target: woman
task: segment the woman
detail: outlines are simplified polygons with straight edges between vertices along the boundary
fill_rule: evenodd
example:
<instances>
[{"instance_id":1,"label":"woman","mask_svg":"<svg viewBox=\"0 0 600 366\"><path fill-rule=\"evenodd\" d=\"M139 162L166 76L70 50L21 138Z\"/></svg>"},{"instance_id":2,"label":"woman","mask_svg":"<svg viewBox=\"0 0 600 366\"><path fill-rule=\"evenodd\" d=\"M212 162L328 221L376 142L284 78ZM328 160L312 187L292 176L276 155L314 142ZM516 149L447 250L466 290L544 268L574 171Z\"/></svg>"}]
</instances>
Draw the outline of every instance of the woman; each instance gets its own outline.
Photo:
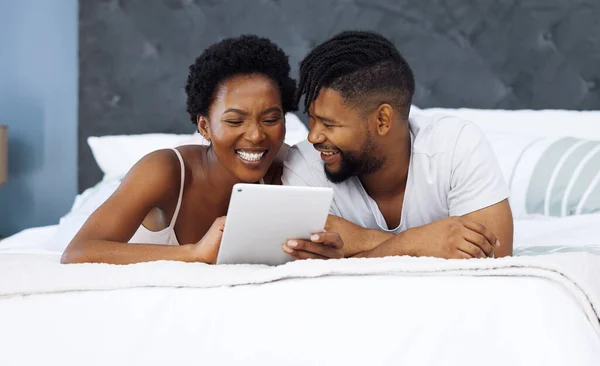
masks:
<instances>
[{"instance_id":1,"label":"woman","mask_svg":"<svg viewBox=\"0 0 600 366\"><path fill-rule=\"evenodd\" d=\"M147 155L134 166L111 197L92 214L66 249L62 257L62 263L100 262L122 264L159 260L173 260L193 262L215 263L217 256L232 188L236 182L278 184L282 162L279 155L285 136L285 112L297 110L294 100L296 82L289 77L290 68L287 57L282 50L268 40L254 36L241 36L214 44L203 52L191 67L186 86L187 110L200 133L210 142L209 146L193 145L157 151ZM338 235L336 246L326 248L333 257L342 257L340 240Z\"/></svg>"}]
</instances>

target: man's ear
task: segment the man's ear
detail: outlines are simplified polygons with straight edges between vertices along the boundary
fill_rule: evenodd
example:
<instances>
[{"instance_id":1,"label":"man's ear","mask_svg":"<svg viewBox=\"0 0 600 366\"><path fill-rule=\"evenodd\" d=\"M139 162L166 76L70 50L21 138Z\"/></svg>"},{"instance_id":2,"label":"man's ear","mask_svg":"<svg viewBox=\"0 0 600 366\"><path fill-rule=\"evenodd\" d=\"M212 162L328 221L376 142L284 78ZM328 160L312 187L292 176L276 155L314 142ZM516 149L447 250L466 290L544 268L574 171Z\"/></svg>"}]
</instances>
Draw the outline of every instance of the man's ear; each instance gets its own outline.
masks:
<instances>
[{"instance_id":1,"label":"man's ear","mask_svg":"<svg viewBox=\"0 0 600 366\"><path fill-rule=\"evenodd\" d=\"M212 140L211 139L209 124L208 120L203 116L202 115L197 115L197 120L198 132L208 141Z\"/></svg>"},{"instance_id":2,"label":"man's ear","mask_svg":"<svg viewBox=\"0 0 600 366\"><path fill-rule=\"evenodd\" d=\"M389 133L392 126L393 116L394 111L390 104L385 103L380 105L377 109L374 114L376 125L376 130L379 136L384 136Z\"/></svg>"}]
</instances>

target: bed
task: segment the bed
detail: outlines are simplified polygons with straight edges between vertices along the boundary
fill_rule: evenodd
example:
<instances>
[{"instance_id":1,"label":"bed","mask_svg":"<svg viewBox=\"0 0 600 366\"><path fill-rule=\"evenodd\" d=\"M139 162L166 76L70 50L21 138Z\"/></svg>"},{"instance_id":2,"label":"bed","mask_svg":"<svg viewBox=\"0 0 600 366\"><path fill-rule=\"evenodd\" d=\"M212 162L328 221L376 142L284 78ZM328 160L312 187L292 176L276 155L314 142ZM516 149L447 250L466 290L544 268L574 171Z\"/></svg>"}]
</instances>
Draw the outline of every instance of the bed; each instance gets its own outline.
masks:
<instances>
[{"instance_id":1,"label":"bed","mask_svg":"<svg viewBox=\"0 0 600 366\"><path fill-rule=\"evenodd\" d=\"M478 2L456 1L451 8L439 2L385 1L314 1L307 5L291 0L255 3L207 2L80 2L80 108L79 175L80 191L71 208L56 225L29 229L0 241L0 365L58 364L63 365L137 364L284 365L600 365L600 147L599 41L594 38L600 7L595 1L547 0L542 7L535 1ZM409 257L292 262L280 267L248 266L213 266L162 261L125 266L90 264L62 266L58 262L63 248L93 210L112 193L129 167L146 152L165 147L201 142L181 120L182 103L175 103L189 59L213 39L257 29L239 19L264 19L258 32L274 39L290 53L293 67L314 43L343 28L370 28L390 35L414 66L418 83L413 112L455 114L480 126L490 141L511 190L511 204L515 218L515 250L512 258L460 261ZM288 142L292 144L306 137L302 115L288 114ZM126 86L121 82L134 65L143 65ZM192 29L201 30L204 37L181 37ZM161 79L162 88L147 87ZM110 63L100 55L111 54Z\"/></svg>"},{"instance_id":2,"label":"bed","mask_svg":"<svg viewBox=\"0 0 600 366\"><path fill-rule=\"evenodd\" d=\"M120 176L126 172L128 155L132 164L145 150L194 141L195 137L170 135L109 136L90 139L90 145L106 178L76 197L71 211L56 225L28 229L0 242L0 341L5 346L0 355L0 365L50 363L62 364L152 364L175 363L304 365L308 364L349 365L375 364L446 365L596 365L600 364L600 212L558 215L530 212L520 196L522 179L515 177L533 167L532 142L522 141L526 136L544 147L563 138L560 131L547 129L544 137L517 133L507 124L494 124L494 116L512 113L509 119L518 127L523 116L535 125L538 115L548 124L548 111L497 111L424 109L419 112L463 114L485 130L498 156L507 180L513 181L511 202L515 216L515 256L511 258L461 261L420 258L347 259L339 261L299 261L277 267L257 266L214 266L168 262L158 262L124 266L92 264L62 266L58 262L63 248L90 213L118 187ZM582 135L591 137L593 127L585 127L600 114L574 114L582 112L554 111L552 115L568 113ZM301 139L307 130L290 115L288 121L297 135L287 137ZM504 152L513 150L525 145L519 160ZM120 148L119 160L100 155Z\"/></svg>"},{"instance_id":3,"label":"bed","mask_svg":"<svg viewBox=\"0 0 600 366\"><path fill-rule=\"evenodd\" d=\"M371 260L367 263L311 261L289 268L232 268L222 269L166 262L128 266L84 265L57 267L59 253L33 249L53 234L56 226L28 230L6 240L0 258L2 279L12 282L0 284L0 342L4 345L0 360L2 365L51 363L64 365L87 364L151 364L178 363L289 365L324 364L332 365L395 364L426 365L533 365L597 365L600 360L600 337L597 315L600 262L600 248L594 256L592 249L565 245L564 241L542 239L550 227L557 234L567 232L575 239L600 238L599 215L582 220L556 219L544 223L523 221L517 223L517 236L528 235L527 243L534 243L536 237L557 256L582 255L563 269L565 274L575 274L583 287L591 286L584 303L567 283L535 272L535 266L524 262L526 272L503 272L496 263L486 271L482 268L449 272L426 271L442 264L434 260ZM517 254L528 259L547 256L517 243ZM587 275L597 279L585 281L585 273L572 271L575 263L586 268ZM597 308L591 317L586 312L585 301ZM193 278L212 279L213 283L189 281ZM31 249L17 249L22 244ZM553 263L546 258L540 263ZM12 264L19 268L7 270Z\"/></svg>"}]
</instances>

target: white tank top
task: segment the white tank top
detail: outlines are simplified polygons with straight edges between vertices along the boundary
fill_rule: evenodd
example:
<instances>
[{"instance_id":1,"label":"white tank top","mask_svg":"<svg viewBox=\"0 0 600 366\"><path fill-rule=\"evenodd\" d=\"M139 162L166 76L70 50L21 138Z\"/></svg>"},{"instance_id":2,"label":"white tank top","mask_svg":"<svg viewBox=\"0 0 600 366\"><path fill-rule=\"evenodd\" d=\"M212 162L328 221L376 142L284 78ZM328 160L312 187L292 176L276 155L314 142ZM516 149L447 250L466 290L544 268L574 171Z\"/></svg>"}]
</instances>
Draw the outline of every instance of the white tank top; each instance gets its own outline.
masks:
<instances>
[{"instance_id":1,"label":"white tank top","mask_svg":"<svg viewBox=\"0 0 600 366\"><path fill-rule=\"evenodd\" d=\"M129 241L130 244L146 244L169 245L180 245L175 233L175 225L180 209L182 201L185 182L185 167L183 159L179 151L173 148L173 150L179 159L181 170L181 177L180 190L177 204L171 221L168 227L159 231L152 231L144 227L142 223ZM264 184L264 180L260 179L260 184Z\"/></svg>"},{"instance_id":2,"label":"white tank top","mask_svg":"<svg viewBox=\"0 0 600 366\"><path fill-rule=\"evenodd\" d=\"M174 230L175 225L181 205L185 181L185 168L183 159L179 151L175 149L172 149L176 154L179 160L181 169L181 175L180 190L177 204L171 221L168 227L159 231L152 231L141 225L129 241L130 244L148 244L171 245L179 245L179 243Z\"/></svg>"}]
</instances>

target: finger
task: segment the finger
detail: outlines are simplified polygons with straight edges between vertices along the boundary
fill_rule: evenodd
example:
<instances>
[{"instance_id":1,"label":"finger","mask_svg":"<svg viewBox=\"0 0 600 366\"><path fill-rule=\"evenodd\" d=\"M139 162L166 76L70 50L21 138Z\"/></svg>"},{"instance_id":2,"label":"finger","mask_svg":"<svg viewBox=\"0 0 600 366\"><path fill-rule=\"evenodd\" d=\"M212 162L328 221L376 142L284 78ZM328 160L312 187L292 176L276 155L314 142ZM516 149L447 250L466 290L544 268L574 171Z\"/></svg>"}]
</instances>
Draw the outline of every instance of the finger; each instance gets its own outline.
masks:
<instances>
[{"instance_id":1,"label":"finger","mask_svg":"<svg viewBox=\"0 0 600 366\"><path fill-rule=\"evenodd\" d=\"M294 257L297 259L314 259L325 260L330 258L323 256L314 253L303 251L294 251L295 253Z\"/></svg>"},{"instance_id":2,"label":"finger","mask_svg":"<svg viewBox=\"0 0 600 366\"><path fill-rule=\"evenodd\" d=\"M463 218L462 222L465 227L478 233L486 237L489 243L496 247L500 246L500 243L496 237L488 228L481 224L475 222L471 220Z\"/></svg>"},{"instance_id":3,"label":"finger","mask_svg":"<svg viewBox=\"0 0 600 366\"><path fill-rule=\"evenodd\" d=\"M485 254L488 258L492 252L493 253L494 248L491 243L489 243L486 237L474 231L468 230L470 229L465 228L463 234L464 239L471 243L477 245Z\"/></svg>"},{"instance_id":4,"label":"finger","mask_svg":"<svg viewBox=\"0 0 600 366\"><path fill-rule=\"evenodd\" d=\"M462 240L457 247L459 250L464 252L470 255L471 257L476 258L486 258L487 256L481 249L480 247L465 240Z\"/></svg>"},{"instance_id":5,"label":"finger","mask_svg":"<svg viewBox=\"0 0 600 366\"><path fill-rule=\"evenodd\" d=\"M461 249L457 249L456 253L454 257L457 259L469 259L473 258L471 255L465 252L460 250Z\"/></svg>"},{"instance_id":6,"label":"finger","mask_svg":"<svg viewBox=\"0 0 600 366\"><path fill-rule=\"evenodd\" d=\"M286 246L293 250L302 251L317 254L317 255L329 258L341 258L342 254L339 250L321 243L317 243L304 240L289 240L286 244Z\"/></svg>"},{"instance_id":7,"label":"finger","mask_svg":"<svg viewBox=\"0 0 600 366\"><path fill-rule=\"evenodd\" d=\"M288 254L296 259L327 259L327 257L321 256L321 255L305 251L292 249L285 245L283 245L283 250Z\"/></svg>"},{"instance_id":8,"label":"finger","mask_svg":"<svg viewBox=\"0 0 600 366\"><path fill-rule=\"evenodd\" d=\"M310 238L312 242L321 243L332 247L338 249L343 249L343 241L338 233L330 232L322 232L313 234Z\"/></svg>"},{"instance_id":9,"label":"finger","mask_svg":"<svg viewBox=\"0 0 600 366\"><path fill-rule=\"evenodd\" d=\"M219 230L223 231L226 221L225 222L226 217L224 216L223 216L218 218L213 222L213 226L214 226L220 229Z\"/></svg>"},{"instance_id":10,"label":"finger","mask_svg":"<svg viewBox=\"0 0 600 366\"><path fill-rule=\"evenodd\" d=\"M318 243L302 240L289 240L285 245L291 249L296 250L304 251L320 255L321 256L329 258L341 258L341 251L337 249L322 243Z\"/></svg>"}]
</instances>

